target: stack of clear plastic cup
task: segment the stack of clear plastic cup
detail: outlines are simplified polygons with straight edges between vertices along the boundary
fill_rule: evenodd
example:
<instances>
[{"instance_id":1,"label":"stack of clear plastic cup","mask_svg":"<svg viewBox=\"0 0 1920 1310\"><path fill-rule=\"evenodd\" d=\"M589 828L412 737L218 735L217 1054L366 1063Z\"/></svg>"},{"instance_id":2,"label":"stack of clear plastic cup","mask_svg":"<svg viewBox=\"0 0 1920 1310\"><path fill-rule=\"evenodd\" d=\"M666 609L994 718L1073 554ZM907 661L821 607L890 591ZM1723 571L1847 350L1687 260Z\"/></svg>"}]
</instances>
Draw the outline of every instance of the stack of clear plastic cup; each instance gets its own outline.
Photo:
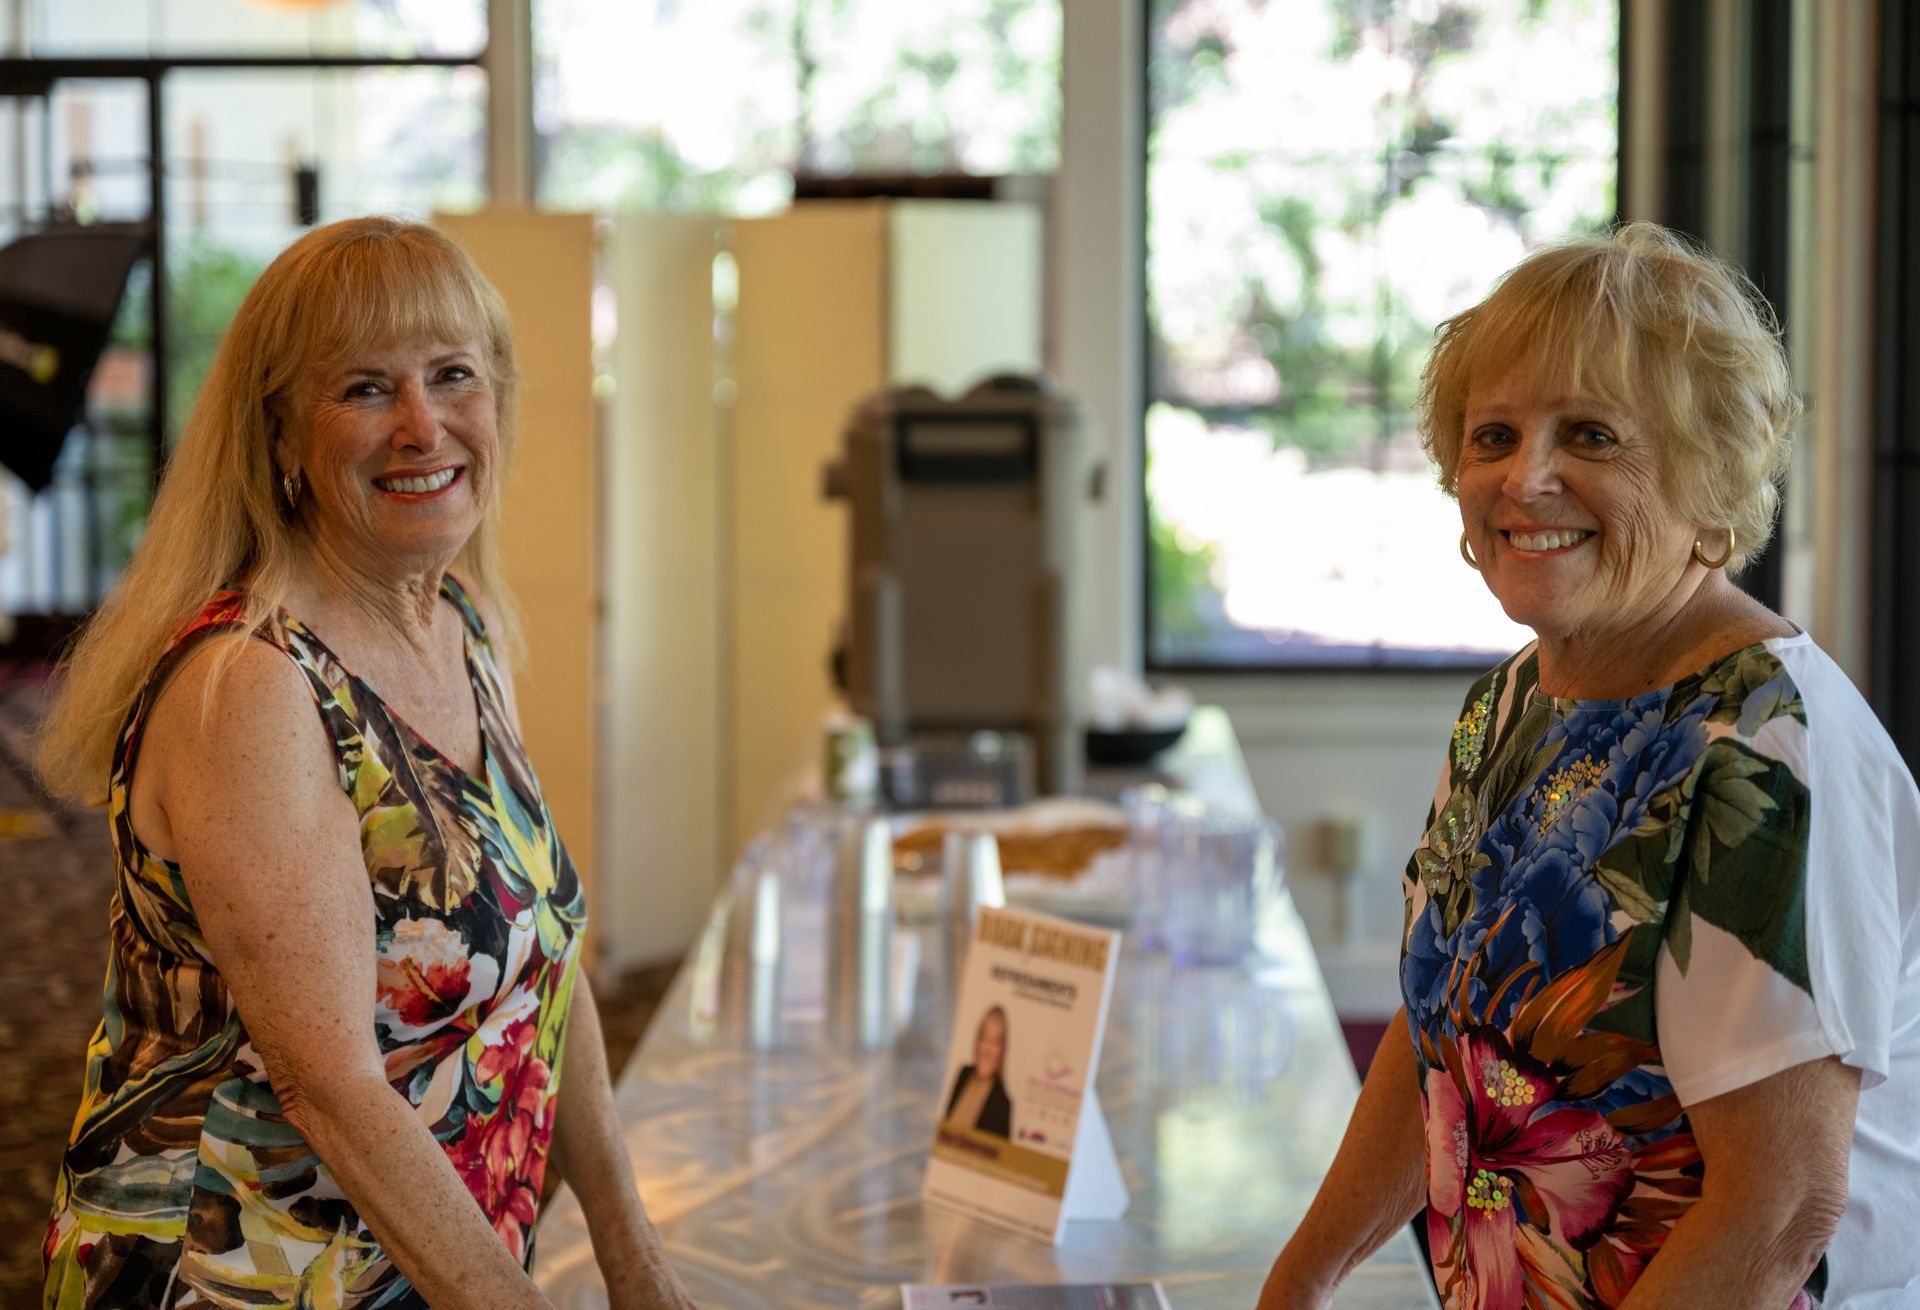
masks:
<instances>
[{"instance_id":1,"label":"stack of clear plastic cup","mask_svg":"<svg viewBox=\"0 0 1920 1310\"><path fill-rule=\"evenodd\" d=\"M1163 947L1164 902L1162 872L1162 833L1173 792L1160 784L1149 784L1128 789L1120 798L1127 825L1126 857L1128 861L1132 911L1128 930L1135 944L1144 950L1157 950Z\"/></svg>"},{"instance_id":2,"label":"stack of clear plastic cup","mask_svg":"<svg viewBox=\"0 0 1920 1310\"><path fill-rule=\"evenodd\" d=\"M828 906L826 1015L829 1040L845 1050L872 1051L891 1047L895 1036L892 986L894 910L892 833L886 818L858 813L846 817Z\"/></svg>"},{"instance_id":3,"label":"stack of clear plastic cup","mask_svg":"<svg viewBox=\"0 0 1920 1310\"><path fill-rule=\"evenodd\" d=\"M721 1041L732 1045L767 1050L779 1047L782 1036L782 983L783 967L782 874L770 845L755 843L734 873L719 982L716 1030Z\"/></svg>"},{"instance_id":4,"label":"stack of clear plastic cup","mask_svg":"<svg viewBox=\"0 0 1920 1310\"><path fill-rule=\"evenodd\" d=\"M944 838L942 864L942 918L950 996L955 1000L980 906L1004 907L1005 893L997 839L992 833L950 830Z\"/></svg>"}]
</instances>

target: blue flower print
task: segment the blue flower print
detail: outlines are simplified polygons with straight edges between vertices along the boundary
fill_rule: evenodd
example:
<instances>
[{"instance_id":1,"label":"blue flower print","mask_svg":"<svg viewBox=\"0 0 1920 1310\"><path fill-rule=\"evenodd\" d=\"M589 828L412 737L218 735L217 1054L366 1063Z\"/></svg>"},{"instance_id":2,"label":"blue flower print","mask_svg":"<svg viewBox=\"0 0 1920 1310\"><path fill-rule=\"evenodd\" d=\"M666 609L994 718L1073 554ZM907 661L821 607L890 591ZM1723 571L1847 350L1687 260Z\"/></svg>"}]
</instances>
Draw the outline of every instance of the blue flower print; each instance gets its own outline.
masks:
<instances>
[{"instance_id":1,"label":"blue flower print","mask_svg":"<svg viewBox=\"0 0 1920 1310\"><path fill-rule=\"evenodd\" d=\"M1431 901L1413 924L1401 963L1401 983L1403 998L1410 1021L1428 1032L1451 1031L1446 1016L1452 998L1449 988L1457 962L1471 957L1484 936L1484 929L1474 930L1464 923L1450 936L1444 933L1439 904ZM1466 981L1464 1003L1475 1009L1484 1007L1488 1000L1485 983L1477 977Z\"/></svg>"},{"instance_id":2,"label":"blue flower print","mask_svg":"<svg viewBox=\"0 0 1920 1310\"><path fill-rule=\"evenodd\" d=\"M1440 941L1440 923L1416 925L1402 972L1408 1002L1447 1030L1449 1003L1464 1004L1473 1022L1504 1026L1528 994L1590 957L1615 938L1610 897L1592 875L1604 852L1638 827L1654 797L1682 782L1708 743L1704 723L1713 703L1704 697L1669 724L1665 719L1666 695L1655 693L1626 703L1582 705L1550 727L1539 745L1562 747L1530 788L1519 793L1489 829L1479 848L1491 861L1472 875L1473 909L1448 941ZM1433 996L1449 979L1470 976L1476 985L1464 997ZM1445 958L1428 963L1423 957L1430 951Z\"/></svg>"}]
</instances>

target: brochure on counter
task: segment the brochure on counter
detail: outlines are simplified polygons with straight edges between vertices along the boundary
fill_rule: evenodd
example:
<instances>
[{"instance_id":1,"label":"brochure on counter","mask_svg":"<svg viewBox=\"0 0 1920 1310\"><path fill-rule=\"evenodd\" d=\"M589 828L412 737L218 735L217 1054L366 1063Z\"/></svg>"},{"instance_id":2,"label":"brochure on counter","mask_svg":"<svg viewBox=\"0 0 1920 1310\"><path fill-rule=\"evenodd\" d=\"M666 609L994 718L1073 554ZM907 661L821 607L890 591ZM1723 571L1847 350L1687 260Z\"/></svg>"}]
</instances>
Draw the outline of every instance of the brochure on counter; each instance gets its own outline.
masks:
<instances>
[{"instance_id":1,"label":"brochure on counter","mask_svg":"<svg viewBox=\"0 0 1920 1310\"><path fill-rule=\"evenodd\" d=\"M1057 1244L1068 1219L1116 1220L1124 1213L1129 1198L1094 1086L1120 940L1119 934L1039 914L984 906L978 913L957 997L953 1036L938 1103L939 1117L923 1192L926 1200L1038 1239Z\"/></svg>"},{"instance_id":2,"label":"brochure on counter","mask_svg":"<svg viewBox=\"0 0 1920 1310\"><path fill-rule=\"evenodd\" d=\"M950 1307L986 1307L990 1310L1171 1310L1160 1283L1084 1285L976 1285L902 1285L902 1310L945 1310Z\"/></svg>"}]
</instances>

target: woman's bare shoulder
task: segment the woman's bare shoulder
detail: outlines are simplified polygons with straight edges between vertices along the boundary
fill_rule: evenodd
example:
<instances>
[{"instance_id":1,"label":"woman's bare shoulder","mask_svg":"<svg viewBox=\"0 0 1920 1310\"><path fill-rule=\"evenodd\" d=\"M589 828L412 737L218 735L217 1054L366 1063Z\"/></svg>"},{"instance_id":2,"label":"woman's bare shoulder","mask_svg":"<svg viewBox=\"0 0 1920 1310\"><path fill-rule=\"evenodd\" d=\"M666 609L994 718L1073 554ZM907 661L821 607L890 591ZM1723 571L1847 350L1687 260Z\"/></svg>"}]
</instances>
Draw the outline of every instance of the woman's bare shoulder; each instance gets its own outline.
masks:
<instances>
[{"instance_id":1,"label":"woman's bare shoulder","mask_svg":"<svg viewBox=\"0 0 1920 1310\"><path fill-rule=\"evenodd\" d=\"M1758 600L1742 594L1744 602L1737 616L1722 637L1722 644L1732 643L1732 649L1740 649L1774 639L1797 636L1803 630Z\"/></svg>"},{"instance_id":2,"label":"woman's bare shoulder","mask_svg":"<svg viewBox=\"0 0 1920 1310\"><path fill-rule=\"evenodd\" d=\"M235 633L206 639L182 659L150 705L149 734L166 727L186 728L194 738L227 736L238 731L288 726L304 713L304 719L313 719L313 699L306 677L287 652L264 640Z\"/></svg>"},{"instance_id":3,"label":"woman's bare shoulder","mask_svg":"<svg viewBox=\"0 0 1920 1310\"><path fill-rule=\"evenodd\" d=\"M338 791L335 760L305 676L284 651L262 640L236 635L208 639L184 658L150 704L129 802L136 833L155 854L174 859L175 827L190 811L208 807L223 808L242 797L275 798L280 806Z\"/></svg>"}]
</instances>

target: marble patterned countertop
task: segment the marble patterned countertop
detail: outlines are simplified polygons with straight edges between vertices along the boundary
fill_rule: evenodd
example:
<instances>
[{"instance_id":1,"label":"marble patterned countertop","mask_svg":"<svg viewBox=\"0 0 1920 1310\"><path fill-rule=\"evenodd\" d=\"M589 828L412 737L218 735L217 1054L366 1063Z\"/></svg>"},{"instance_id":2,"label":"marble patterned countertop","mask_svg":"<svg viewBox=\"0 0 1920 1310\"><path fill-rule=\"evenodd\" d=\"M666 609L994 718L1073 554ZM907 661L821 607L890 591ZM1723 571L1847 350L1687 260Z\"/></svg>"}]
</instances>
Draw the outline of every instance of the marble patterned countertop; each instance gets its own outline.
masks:
<instances>
[{"instance_id":1,"label":"marble patterned countertop","mask_svg":"<svg viewBox=\"0 0 1920 1310\"><path fill-rule=\"evenodd\" d=\"M1262 922L1263 959L1243 969L1171 969L1163 956L1127 950L1120 960L1097 1086L1133 1200L1121 1221L1071 1223L1055 1248L922 1204L920 1190L941 1092L945 1044L936 980L923 976L914 1022L886 1056L856 1056L830 1049L815 1025L789 1023L783 1049L762 1053L718 1044L703 1010L719 962L713 933L682 971L615 1092L640 1191L693 1298L705 1310L894 1310L900 1282L1077 1282L1160 1278L1175 1310L1251 1310L1271 1259L1302 1217L1329 1165L1357 1096L1358 1084L1302 923L1283 895ZM596 1310L607 1305L577 1201L563 1188L540 1226L534 1276L560 1310ZM1437 1304L1412 1237L1404 1231L1360 1267L1334 1296L1340 1310L1412 1310ZM1191 744L1191 767L1225 769L1223 785L1250 793L1223 715Z\"/></svg>"}]
</instances>

